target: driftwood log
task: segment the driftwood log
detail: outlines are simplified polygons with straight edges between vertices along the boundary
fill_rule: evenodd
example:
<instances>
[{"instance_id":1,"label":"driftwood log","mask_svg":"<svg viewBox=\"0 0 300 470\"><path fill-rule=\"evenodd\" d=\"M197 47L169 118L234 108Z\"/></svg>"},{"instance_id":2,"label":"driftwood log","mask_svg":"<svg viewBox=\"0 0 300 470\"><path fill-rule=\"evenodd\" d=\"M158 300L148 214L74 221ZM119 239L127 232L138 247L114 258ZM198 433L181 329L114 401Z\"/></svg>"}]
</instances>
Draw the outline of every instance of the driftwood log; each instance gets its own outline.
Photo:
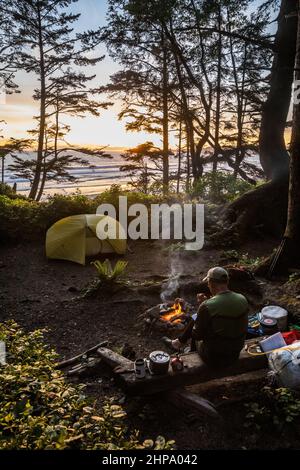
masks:
<instances>
[{"instance_id":1,"label":"driftwood log","mask_svg":"<svg viewBox=\"0 0 300 470\"><path fill-rule=\"evenodd\" d=\"M173 372L170 366L168 374L162 375L150 375L148 372L145 379L137 379L133 370L134 363L116 353L111 354L110 350L101 347L98 351L99 356L106 362L113 367L118 374L118 379L121 386L125 389L128 394L137 395L148 395L178 388L193 384L206 382L213 379L242 374L248 372L261 369L267 367L267 360L265 356L250 356L246 350L241 351L239 360L229 367L218 369L214 369L210 368L205 364L197 353L189 353L181 355L183 361L185 366L182 372Z\"/></svg>"},{"instance_id":2,"label":"driftwood log","mask_svg":"<svg viewBox=\"0 0 300 470\"><path fill-rule=\"evenodd\" d=\"M161 376L148 374L144 380L136 379L134 372L125 372L120 374L120 381L126 389L128 393L135 395L144 395L156 393L184 386L208 381L216 378L220 378L225 376L236 375L266 367L267 359L263 356L250 356L247 352L243 351L240 356L239 360L233 365L227 368L217 370L209 368L202 360L197 353L189 353L181 356L185 365L183 371L179 373L169 370L169 373Z\"/></svg>"},{"instance_id":3,"label":"driftwood log","mask_svg":"<svg viewBox=\"0 0 300 470\"><path fill-rule=\"evenodd\" d=\"M265 368L241 374L232 376L228 376L211 380L203 383L187 386L187 389L193 393L204 395L206 395L211 392L216 393L220 396L232 391L233 389L244 388L248 386L261 384L263 380L267 377L268 370L269 369Z\"/></svg>"},{"instance_id":4,"label":"driftwood log","mask_svg":"<svg viewBox=\"0 0 300 470\"><path fill-rule=\"evenodd\" d=\"M187 408L195 412L201 413L213 418L221 418L215 406L209 401L201 397L198 392L193 394L194 389L186 390L185 386L196 384L201 384L205 387L206 384L216 384L224 386L230 382L232 383L241 381L246 383L248 379L252 380L251 373L256 373L255 378L261 378L266 374L267 360L265 356L252 356L247 353L247 347L255 341L251 340L246 343L246 348L241 352L239 360L232 366L218 370L209 368L201 359L198 353L190 353L181 355L185 366L182 372L174 372L170 367L167 375L151 375L148 371L145 379L136 379L134 371L134 363L120 355L106 348L99 348L97 352L99 357L114 370L120 386L124 388L127 394L132 395L152 395L159 394L160 398L165 399L172 403L177 407Z\"/></svg>"}]
</instances>

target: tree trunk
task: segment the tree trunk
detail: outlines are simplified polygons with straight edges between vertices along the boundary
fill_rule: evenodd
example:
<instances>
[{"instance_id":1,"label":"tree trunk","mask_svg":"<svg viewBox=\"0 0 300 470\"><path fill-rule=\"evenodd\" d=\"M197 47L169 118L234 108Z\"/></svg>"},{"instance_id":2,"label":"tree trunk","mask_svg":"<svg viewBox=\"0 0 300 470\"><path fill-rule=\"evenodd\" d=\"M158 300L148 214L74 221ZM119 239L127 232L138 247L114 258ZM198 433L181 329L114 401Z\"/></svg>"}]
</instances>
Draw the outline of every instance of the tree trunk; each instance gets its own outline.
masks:
<instances>
[{"instance_id":1,"label":"tree trunk","mask_svg":"<svg viewBox=\"0 0 300 470\"><path fill-rule=\"evenodd\" d=\"M236 155L234 169L234 177L237 178L239 173L240 165L242 161L244 156L241 150L243 143L243 115L244 93L245 75L246 69L247 49L248 45L245 41L244 46L244 52L242 81L241 86L239 82L238 72L236 64L236 58L234 52L233 38L230 34L229 41L230 54L232 65L232 70L234 81L236 97L237 109L237 132ZM228 30L231 34L230 16L228 8L227 11L227 16Z\"/></svg>"},{"instance_id":2,"label":"tree trunk","mask_svg":"<svg viewBox=\"0 0 300 470\"><path fill-rule=\"evenodd\" d=\"M36 201L40 201L42 197L44 190L47 178L47 171L46 162L45 160L42 168L42 172L40 185L38 193L36 197Z\"/></svg>"},{"instance_id":3,"label":"tree trunk","mask_svg":"<svg viewBox=\"0 0 300 470\"><path fill-rule=\"evenodd\" d=\"M197 81L192 72L177 42L172 30L170 32L165 26L165 33L169 40L175 63L183 102L184 110L186 114L187 130L189 134L190 152L193 176L195 181L203 175L203 166L201 156L201 152L203 147L208 140L209 136L210 114L211 108L211 104L207 103L204 90L202 83ZM195 144L193 118L192 112L190 111L185 90L185 85L181 70L181 65L183 66L191 83L199 89L203 105L205 110L206 122L205 131L203 136L196 146Z\"/></svg>"},{"instance_id":4,"label":"tree trunk","mask_svg":"<svg viewBox=\"0 0 300 470\"><path fill-rule=\"evenodd\" d=\"M221 32L219 32L218 45L218 65L217 76L216 99L216 108L215 131L215 144L214 151L213 170L214 174L217 171L218 161L219 139L220 129L220 123L221 101L221 80L222 76L221 72L222 62L222 37ZM222 23L221 7L219 4L218 9L218 30L221 31Z\"/></svg>"},{"instance_id":5,"label":"tree trunk","mask_svg":"<svg viewBox=\"0 0 300 470\"><path fill-rule=\"evenodd\" d=\"M300 235L300 200L299 196L300 192L300 103L294 99L293 106L293 119L290 154L290 165L288 195L288 201L287 222L284 236L275 254L264 261L257 269L257 274L271 277L275 274L288 274L290 268L300 268L300 255L299 251ZM300 81L300 0L298 0L298 28L296 44L295 71L295 81Z\"/></svg>"},{"instance_id":6,"label":"tree trunk","mask_svg":"<svg viewBox=\"0 0 300 470\"><path fill-rule=\"evenodd\" d=\"M168 67L167 56L166 43L164 33L162 33L162 39L163 61L163 81L162 85L163 103L163 189L164 193L167 193L169 188L169 112L168 108L169 86Z\"/></svg>"},{"instance_id":7,"label":"tree trunk","mask_svg":"<svg viewBox=\"0 0 300 470\"><path fill-rule=\"evenodd\" d=\"M244 112L244 103L245 81L246 68L247 56L247 45L245 42L244 47L243 74L242 75L241 89L239 90L238 80L236 83L238 99L237 102L237 146L235 166L234 173L234 177L237 179L240 166L244 158L244 152L242 148L243 144L243 134Z\"/></svg>"},{"instance_id":8,"label":"tree trunk","mask_svg":"<svg viewBox=\"0 0 300 470\"><path fill-rule=\"evenodd\" d=\"M40 68L40 105L39 128L39 135L38 142L37 159L34 176L29 196L31 199L35 199L37 194L40 182L42 169L43 155L44 139L46 116L46 78L45 67L44 48L42 32L41 16L40 11L38 6L38 17L39 39Z\"/></svg>"},{"instance_id":9,"label":"tree trunk","mask_svg":"<svg viewBox=\"0 0 300 470\"><path fill-rule=\"evenodd\" d=\"M190 155L190 150L189 135L187 127L186 128L186 151L187 165L187 169L186 188L186 192L189 192L191 185L190 183L191 179L191 174Z\"/></svg>"},{"instance_id":10,"label":"tree trunk","mask_svg":"<svg viewBox=\"0 0 300 470\"><path fill-rule=\"evenodd\" d=\"M277 179L288 174L288 154L285 143L284 134L290 103L293 78L293 71L295 60L295 50L297 30L297 20L295 16L290 16L297 10L297 0L282 0L280 11L278 18L278 29L275 38L275 54L271 71L270 88L269 94L266 102L263 107L260 134L260 161L266 175L267 179Z\"/></svg>"},{"instance_id":11,"label":"tree trunk","mask_svg":"<svg viewBox=\"0 0 300 470\"><path fill-rule=\"evenodd\" d=\"M293 122L291 144L290 169L289 197L288 214L288 218L285 236L296 240L300 240L300 200L299 196L300 192L300 105L297 99L293 104ZM300 3L299 1L298 22L298 26L297 45L295 65L295 81L300 81Z\"/></svg>"},{"instance_id":12,"label":"tree trunk","mask_svg":"<svg viewBox=\"0 0 300 470\"><path fill-rule=\"evenodd\" d=\"M2 160L1 164L2 162L1 171L1 180L2 184L4 184L5 170L5 157L2 157L1 161Z\"/></svg>"},{"instance_id":13,"label":"tree trunk","mask_svg":"<svg viewBox=\"0 0 300 470\"><path fill-rule=\"evenodd\" d=\"M35 200L39 202L41 200L44 190L47 179L48 172L47 163L48 143L48 136L46 128L45 131L44 146L43 161L41 171L40 183L38 192L35 198Z\"/></svg>"},{"instance_id":14,"label":"tree trunk","mask_svg":"<svg viewBox=\"0 0 300 470\"><path fill-rule=\"evenodd\" d=\"M180 109L180 119L179 134L178 153L178 160L177 179L177 194L179 194L180 188L181 169L182 151L182 118L181 114L182 110L182 106Z\"/></svg>"},{"instance_id":15,"label":"tree trunk","mask_svg":"<svg viewBox=\"0 0 300 470\"><path fill-rule=\"evenodd\" d=\"M300 103L298 100L294 100L293 107L293 120L290 155L290 169L289 192L289 196L287 220L287 224L284 237L287 241L287 260L289 267L296 267L300 266L300 256L299 252L300 234L300 150ZM295 82L300 83L300 0L298 2L298 28L296 49L295 70Z\"/></svg>"},{"instance_id":16,"label":"tree trunk","mask_svg":"<svg viewBox=\"0 0 300 470\"><path fill-rule=\"evenodd\" d=\"M291 178L289 193L289 220L287 224L288 190L289 185L288 176L288 153L285 146L284 137L285 126L290 102L296 51L297 33L297 20L293 15L297 10L298 0L282 0L275 43L277 52L273 64L271 78L271 89L263 111L260 138L261 163L267 176L271 181L244 195L227 206L223 214L221 230L212 235L212 241L219 244L226 240L228 244L241 243L255 234L269 235L275 238L281 238L285 232L284 240L275 256L270 257L259 269L259 274L266 274L270 267L277 265L277 272L287 268L287 258L295 263L298 250L292 241L298 239L300 219L300 203L296 197L300 190L299 175L299 135L300 127L299 110L295 108L294 117L294 123L291 164L290 171L294 174ZM291 15L286 18L287 13Z\"/></svg>"},{"instance_id":17,"label":"tree trunk","mask_svg":"<svg viewBox=\"0 0 300 470\"><path fill-rule=\"evenodd\" d=\"M186 126L187 137L189 144L189 154L191 158L192 170L194 180L196 180L203 175L203 167L200 156L197 156L197 152L196 152L194 135L193 118L192 114L189 109L189 105L182 74L181 68L177 54L173 50L177 74L181 95L182 110Z\"/></svg>"}]
</instances>

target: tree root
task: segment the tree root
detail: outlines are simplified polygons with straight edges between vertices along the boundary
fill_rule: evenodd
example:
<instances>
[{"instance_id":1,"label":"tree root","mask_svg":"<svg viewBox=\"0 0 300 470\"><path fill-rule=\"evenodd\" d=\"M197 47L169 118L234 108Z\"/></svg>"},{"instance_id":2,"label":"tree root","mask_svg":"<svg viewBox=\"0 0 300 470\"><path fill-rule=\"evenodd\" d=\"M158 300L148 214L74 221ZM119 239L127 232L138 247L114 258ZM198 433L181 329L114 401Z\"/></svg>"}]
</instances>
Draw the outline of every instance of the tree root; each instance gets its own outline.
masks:
<instances>
[{"instance_id":1,"label":"tree root","mask_svg":"<svg viewBox=\"0 0 300 470\"><path fill-rule=\"evenodd\" d=\"M282 179L264 184L253 190L246 193L225 207L221 214L221 219L216 231L208 236L208 241L210 245L226 247L235 246L243 243L252 237L261 238L268 236L275 238L279 238L283 235L286 223L288 198L288 179Z\"/></svg>"}]
</instances>

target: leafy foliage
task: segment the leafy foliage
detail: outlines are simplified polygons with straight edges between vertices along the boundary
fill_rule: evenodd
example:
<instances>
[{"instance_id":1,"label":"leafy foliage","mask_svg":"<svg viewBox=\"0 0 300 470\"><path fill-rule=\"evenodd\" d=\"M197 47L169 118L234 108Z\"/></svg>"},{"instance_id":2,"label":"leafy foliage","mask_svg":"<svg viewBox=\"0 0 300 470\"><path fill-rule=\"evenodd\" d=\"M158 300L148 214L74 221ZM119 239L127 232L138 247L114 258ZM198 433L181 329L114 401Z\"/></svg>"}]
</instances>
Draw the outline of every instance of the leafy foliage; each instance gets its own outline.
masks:
<instances>
[{"instance_id":1,"label":"leafy foliage","mask_svg":"<svg viewBox=\"0 0 300 470\"><path fill-rule=\"evenodd\" d=\"M0 394L1 407L0 412L0 448L5 450L18 449L40 450L45 449L123 449L148 448L150 444L155 448L160 448L163 438L159 437L155 443L151 441L139 442L137 431L130 433L126 424L126 414L120 406L107 404L104 408L101 416L92 404L83 396L83 386L76 386L66 382L61 372L55 369L56 353L45 345L43 339L43 334L40 330L27 334L14 322L4 323L0 325L0 339L6 342L7 356L7 365L0 367L0 379L1 383ZM171 448L173 443L164 441L163 448Z\"/></svg>"},{"instance_id":2,"label":"leafy foliage","mask_svg":"<svg viewBox=\"0 0 300 470\"><path fill-rule=\"evenodd\" d=\"M97 271L98 277L101 282L107 283L115 281L116 279L122 275L126 268L128 264L126 261L120 260L117 261L114 267L112 267L110 260L106 259L103 263L98 260L91 262L92 265L94 265Z\"/></svg>"},{"instance_id":3,"label":"leafy foliage","mask_svg":"<svg viewBox=\"0 0 300 470\"><path fill-rule=\"evenodd\" d=\"M295 272L291 274L290 274L288 282L292 282L297 281L300 279L300 274L296 272Z\"/></svg>"},{"instance_id":4,"label":"leafy foliage","mask_svg":"<svg viewBox=\"0 0 300 470\"><path fill-rule=\"evenodd\" d=\"M9 198L14 199L26 199L26 197L20 195L15 193L13 188L7 184L3 183L0 183L0 195L8 196Z\"/></svg>"},{"instance_id":5,"label":"leafy foliage","mask_svg":"<svg viewBox=\"0 0 300 470\"><path fill-rule=\"evenodd\" d=\"M277 430L281 431L285 427L289 425L299 423L300 415L300 398L299 393L286 388L277 388L265 387L257 402L252 402L246 405L247 411L245 427L253 427L257 430L264 429L268 429L272 424Z\"/></svg>"},{"instance_id":6,"label":"leafy foliage","mask_svg":"<svg viewBox=\"0 0 300 470\"><path fill-rule=\"evenodd\" d=\"M119 195L127 196L128 206L134 203L142 203L148 206L153 203L157 203L161 202L161 198L154 196L150 196L137 192L124 191L117 185L112 185L110 190L104 192L94 199L91 199L79 193L67 196L63 195L54 195L47 200L38 203L29 199L10 194L7 190L3 196L0 191L0 217L1 221L0 230L0 240L16 240L20 241L25 240L31 240L45 236L46 230L57 221L68 216L80 214L95 214L98 206L103 203L108 203L113 205L116 209L116 214L118 218Z\"/></svg>"},{"instance_id":7,"label":"leafy foliage","mask_svg":"<svg viewBox=\"0 0 300 470\"><path fill-rule=\"evenodd\" d=\"M196 196L202 199L210 201L219 204L231 201L253 188L253 185L226 172L219 171L215 173L206 173L196 182L192 190L192 196Z\"/></svg>"},{"instance_id":8,"label":"leafy foliage","mask_svg":"<svg viewBox=\"0 0 300 470\"><path fill-rule=\"evenodd\" d=\"M244 253L242 254L235 250L224 250L221 255L222 259L227 259L225 260L233 261L245 266L250 266L254 267L258 265L261 261L262 259L259 257L254 258L250 257L248 253Z\"/></svg>"}]
</instances>

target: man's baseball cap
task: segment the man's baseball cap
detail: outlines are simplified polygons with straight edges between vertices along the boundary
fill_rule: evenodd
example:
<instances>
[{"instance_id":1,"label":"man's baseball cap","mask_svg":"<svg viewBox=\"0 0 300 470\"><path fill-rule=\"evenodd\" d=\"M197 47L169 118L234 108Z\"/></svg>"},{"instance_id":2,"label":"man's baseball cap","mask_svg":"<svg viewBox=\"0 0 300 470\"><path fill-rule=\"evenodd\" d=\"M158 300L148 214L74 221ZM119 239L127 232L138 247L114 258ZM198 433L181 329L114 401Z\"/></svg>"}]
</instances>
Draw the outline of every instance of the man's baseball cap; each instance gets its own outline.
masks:
<instances>
[{"instance_id":1,"label":"man's baseball cap","mask_svg":"<svg viewBox=\"0 0 300 470\"><path fill-rule=\"evenodd\" d=\"M228 273L224 268L220 267L214 267L209 270L206 277L202 280L205 282L210 280L220 282L228 282L229 278L229 274Z\"/></svg>"}]
</instances>

